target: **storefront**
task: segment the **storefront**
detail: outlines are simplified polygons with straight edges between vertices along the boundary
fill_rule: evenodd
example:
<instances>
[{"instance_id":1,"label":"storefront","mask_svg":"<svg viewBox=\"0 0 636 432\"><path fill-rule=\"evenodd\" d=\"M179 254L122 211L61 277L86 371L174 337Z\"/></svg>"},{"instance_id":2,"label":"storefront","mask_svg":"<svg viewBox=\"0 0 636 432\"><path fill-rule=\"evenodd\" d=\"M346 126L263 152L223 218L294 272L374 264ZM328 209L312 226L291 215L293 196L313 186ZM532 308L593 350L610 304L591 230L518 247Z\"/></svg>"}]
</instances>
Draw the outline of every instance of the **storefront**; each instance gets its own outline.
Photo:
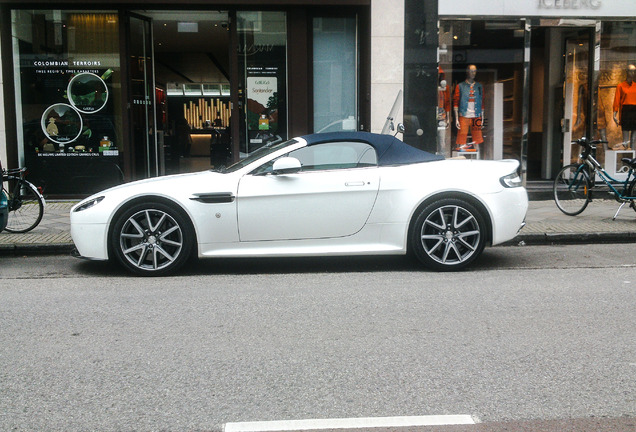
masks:
<instances>
[{"instance_id":1,"label":"storefront","mask_svg":"<svg viewBox=\"0 0 636 432\"><path fill-rule=\"evenodd\" d=\"M261 147L264 143L318 131L367 129L369 125L370 0L339 0L336 12L332 2L294 1L237 3L203 2L129 2L125 9L112 9L109 3L86 0L80 10L78 2L58 2L52 10L50 2L35 2L27 8L15 1L1 1L4 104L7 142L6 148L7 166L28 166L32 182L43 186L48 196L81 196L125 181L167 174L188 172L225 165Z\"/></svg>"},{"instance_id":2,"label":"storefront","mask_svg":"<svg viewBox=\"0 0 636 432\"><path fill-rule=\"evenodd\" d=\"M627 66L636 62L636 3L632 0L499 0L488 2L409 0L325 0L244 0L246 4L215 1L129 1L114 11L107 3L87 0L79 10L77 1L58 2L53 10L47 1L25 5L18 0L0 0L2 28L1 40L6 144L6 166L29 166L31 179L55 195L82 195L124 181L209 168L236 160L267 142L313 132L339 130L370 130L378 133L399 90L403 90L404 141L416 147L450 156L486 159L520 159L525 181L548 180L579 154L570 141L582 137L608 138L609 144L598 148L598 159L620 178L620 158L634 155L633 133L620 125L621 106L614 103L617 86L627 80ZM467 80L473 84L471 112L465 116L461 94ZM460 115L469 121L458 135L457 121ZM479 116L473 113L477 95Z\"/></svg>"},{"instance_id":3,"label":"storefront","mask_svg":"<svg viewBox=\"0 0 636 432\"><path fill-rule=\"evenodd\" d=\"M614 119L614 112L623 108L614 104L617 86L626 80L628 65L636 63L636 3L632 0L500 0L488 2L471 2L448 0L438 3L438 33L437 48L438 76L435 84L438 88L437 119L437 151L446 155L488 159L514 158L521 161L526 180L551 179L561 167L577 159L580 150L570 142L581 137L607 138L609 145L598 147L598 157L610 173L621 176L620 158L634 156L634 132L625 130ZM458 135L456 108L461 118L463 107L459 97L467 88L471 98L481 109L470 122L475 123L478 130L473 131L469 122L467 143L483 141L468 151L458 151L464 141ZM419 18L407 23L406 35L421 34L422 52L430 43L430 16L422 15L425 1L406 0L407 13L420 13ZM417 76L431 69L421 67L422 62L411 63L407 54L406 64L405 95L427 84L417 81ZM421 100L407 100L405 107L405 123L410 117L422 123L421 115L408 115L422 113Z\"/></svg>"}]
</instances>

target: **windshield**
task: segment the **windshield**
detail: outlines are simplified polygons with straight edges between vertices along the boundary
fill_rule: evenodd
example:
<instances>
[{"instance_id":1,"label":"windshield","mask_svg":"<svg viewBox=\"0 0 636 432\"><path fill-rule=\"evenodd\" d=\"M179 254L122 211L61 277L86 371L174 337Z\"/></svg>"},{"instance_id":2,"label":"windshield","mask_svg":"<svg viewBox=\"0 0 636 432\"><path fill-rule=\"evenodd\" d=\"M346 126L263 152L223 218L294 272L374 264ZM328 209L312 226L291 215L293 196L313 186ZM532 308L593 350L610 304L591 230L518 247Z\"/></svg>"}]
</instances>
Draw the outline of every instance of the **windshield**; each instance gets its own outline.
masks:
<instances>
[{"instance_id":1,"label":"windshield","mask_svg":"<svg viewBox=\"0 0 636 432\"><path fill-rule=\"evenodd\" d=\"M255 151L251 153L244 158L233 164L225 168L221 168L221 172L228 173L233 172L239 170L257 160L267 155L286 147L297 143L297 141L293 139L287 141L275 143L267 144ZM214 168L213 171L217 171Z\"/></svg>"}]
</instances>

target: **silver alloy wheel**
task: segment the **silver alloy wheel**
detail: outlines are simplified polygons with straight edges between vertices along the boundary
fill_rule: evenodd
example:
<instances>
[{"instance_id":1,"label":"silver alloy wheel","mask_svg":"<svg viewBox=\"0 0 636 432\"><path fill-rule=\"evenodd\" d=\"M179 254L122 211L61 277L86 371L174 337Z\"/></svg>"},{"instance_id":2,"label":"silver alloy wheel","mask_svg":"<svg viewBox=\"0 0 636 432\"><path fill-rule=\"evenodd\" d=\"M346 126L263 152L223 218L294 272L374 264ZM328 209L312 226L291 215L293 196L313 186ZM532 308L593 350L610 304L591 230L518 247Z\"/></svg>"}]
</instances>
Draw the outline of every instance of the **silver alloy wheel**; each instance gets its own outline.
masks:
<instances>
[{"instance_id":1,"label":"silver alloy wheel","mask_svg":"<svg viewBox=\"0 0 636 432\"><path fill-rule=\"evenodd\" d=\"M124 223L119 234L119 241L121 252L128 262L137 268L148 271L160 270L169 266L178 258L183 248L184 239L182 229L172 216L164 211L155 209L144 209L133 214Z\"/></svg>"},{"instance_id":2,"label":"silver alloy wheel","mask_svg":"<svg viewBox=\"0 0 636 432\"><path fill-rule=\"evenodd\" d=\"M462 263L471 258L479 249L481 233L478 221L473 214L463 207L456 205L447 205L438 208L429 214L422 226L420 234L421 243L425 253L433 260L444 265L454 265Z\"/></svg>"}]
</instances>

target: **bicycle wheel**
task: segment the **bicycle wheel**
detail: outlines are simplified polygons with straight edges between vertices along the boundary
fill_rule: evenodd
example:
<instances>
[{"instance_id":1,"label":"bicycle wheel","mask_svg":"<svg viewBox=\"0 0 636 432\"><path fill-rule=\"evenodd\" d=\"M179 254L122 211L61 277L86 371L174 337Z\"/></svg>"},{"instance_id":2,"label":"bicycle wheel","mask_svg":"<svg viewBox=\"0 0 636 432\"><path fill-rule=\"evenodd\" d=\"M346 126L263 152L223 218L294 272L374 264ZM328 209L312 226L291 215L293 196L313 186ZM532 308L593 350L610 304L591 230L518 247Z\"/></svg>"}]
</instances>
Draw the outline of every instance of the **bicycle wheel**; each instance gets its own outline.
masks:
<instances>
[{"instance_id":1,"label":"bicycle wheel","mask_svg":"<svg viewBox=\"0 0 636 432\"><path fill-rule=\"evenodd\" d=\"M13 233L25 233L35 228L40 222L43 216L44 210L44 201L34 185L26 181L19 179L9 179L6 191L8 198L9 210L6 231Z\"/></svg>"},{"instance_id":2,"label":"bicycle wheel","mask_svg":"<svg viewBox=\"0 0 636 432\"><path fill-rule=\"evenodd\" d=\"M590 189L591 185L589 175L585 166L576 164L572 164L564 167L560 170L554 182L553 189L553 193L556 205L564 214L572 216L580 214L588 205L590 198Z\"/></svg>"}]
</instances>

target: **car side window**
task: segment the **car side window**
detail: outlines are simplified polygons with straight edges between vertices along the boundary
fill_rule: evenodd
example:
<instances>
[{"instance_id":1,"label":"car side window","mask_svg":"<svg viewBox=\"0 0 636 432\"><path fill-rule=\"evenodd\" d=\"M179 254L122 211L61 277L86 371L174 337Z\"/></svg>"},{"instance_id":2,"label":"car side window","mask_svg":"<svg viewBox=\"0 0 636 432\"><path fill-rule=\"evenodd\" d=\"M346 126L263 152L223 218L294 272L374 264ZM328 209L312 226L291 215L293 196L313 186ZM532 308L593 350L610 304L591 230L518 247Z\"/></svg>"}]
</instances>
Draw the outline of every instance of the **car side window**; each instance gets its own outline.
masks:
<instances>
[{"instance_id":1,"label":"car side window","mask_svg":"<svg viewBox=\"0 0 636 432\"><path fill-rule=\"evenodd\" d=\"M288 156L296 158L300 160L303 171L331 170L338 169L347 169L363 167L377 166L377 156L374 148L368 144L359 142L335 142L309 146L290 152Z\"/></svg>"}]
</instances>

